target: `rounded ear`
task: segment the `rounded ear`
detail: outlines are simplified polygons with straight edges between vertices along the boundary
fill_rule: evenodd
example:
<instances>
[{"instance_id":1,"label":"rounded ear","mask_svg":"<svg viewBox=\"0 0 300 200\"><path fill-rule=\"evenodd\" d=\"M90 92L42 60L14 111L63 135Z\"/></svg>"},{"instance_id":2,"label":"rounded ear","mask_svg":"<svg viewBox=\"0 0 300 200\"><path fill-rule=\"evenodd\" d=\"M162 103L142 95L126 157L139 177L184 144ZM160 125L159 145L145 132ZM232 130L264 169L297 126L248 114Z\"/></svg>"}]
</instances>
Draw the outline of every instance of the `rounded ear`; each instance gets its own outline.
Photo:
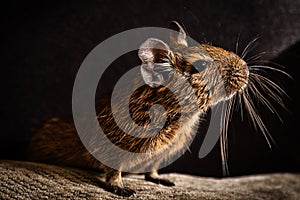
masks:
<instances>
[{"instance_id":1,"label":"rounded ear","mask_svg":"<svg viewBox=\"0 0 300 200\"><path fill-rule=\"evenodd\" d=\"M142 62L145 63L151 62L154 63L163 58L164 58L168 57L170 50L169 46L167 44L160 40L155 38L148 38L140 47L138 53L138 55Z\"/></svg>"},{"instance_id":2,"label":"rounded ear","mask_svg":"<svg viewBox=\"0 0 300 200\"><path fill-rule=\"evenodd\" d=\"M150 64L142 64L141 67L141 74L146 84L153 88L162 85L165 81L163 74L155 71L155 68L160 67L153 63L148 63Z\"/></svg>"},{"instance_id":3,"label":"rounded ear","mask_svg":"<svg viewBox=\"0 0 300 200\"><path fill-rule=\"evenodd\" d=\"M169 46L162 41L158 39L154 38L150 38L144 42L140 47L138 54L139 57L143 63L141 66L141 73L145 83L151 87L157 87L165 82L162 72L160 69L166 65L168 65L168 58L170 51L170 50Z\"/></svg>"},{"instance_id":4,"label":"rounded ear","mask_svg":"<svg viewBox=\"0 0 300 200\"><path fill-rule=\"evenodd\" d=\"M179 45L188 46L186 39L186 33L181 25L176 21L172 21L169 25L169 29L173 30L171 31L170 32L170 44L171 48L172 48Z\"/></svg>"}]
</instances>

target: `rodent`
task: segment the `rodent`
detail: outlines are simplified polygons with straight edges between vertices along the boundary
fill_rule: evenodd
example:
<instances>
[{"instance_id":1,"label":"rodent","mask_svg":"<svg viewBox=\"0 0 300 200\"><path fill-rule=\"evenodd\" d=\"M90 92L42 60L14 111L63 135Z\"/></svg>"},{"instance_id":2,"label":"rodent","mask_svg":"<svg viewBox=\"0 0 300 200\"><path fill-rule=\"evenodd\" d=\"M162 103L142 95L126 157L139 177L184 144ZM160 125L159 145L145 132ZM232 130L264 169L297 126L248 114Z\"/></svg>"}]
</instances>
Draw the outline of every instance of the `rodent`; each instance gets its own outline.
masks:
<instances>
[{"instance_id":1,"label":"rodent","mask_svg":"<svg viewBox=\"0 0 300 200\"><path fill-rule=\"evenodd\" d=\"M181 25L174 21L170 23L170 28L177 31L178 34L170 33L170 41L169 45L158 39L150 38L142 44L139 50L139 55L144 67L138 77L143 79L146 84L134 93L130 99L130 109L132 118L138 125L146 125L150 123L149 112L149 108L155 103L162 104L167 111L165 116L160 116L167 118L166 125L154 136L150 139L146 138L135 138L123 132L119 129L114 121L110 106L111 105L104 102L98 116L98 120L107 137L115 144L121 148L131 152L144 153L149 153L149 159L151 159L151 155L158 150L167 151L169 156L179 151L187 145L188 141L192 138L191 134L195 124L208 109L219 102L228 100L245 89L248 85L250 73L249 67L243 59L234 53L221 48L205 44L198 46L188 46L186 39L186 34ZM109 191L122 196L129 196L135 194L134 190L123 186L121 175L121 169L117 170L107 167L92 156L82 144L77 134L74 124L65 122L57 118L53 118L46 122L37 132L33 137L29 149L29 159L34 161L85 168L90 168L105 172L105 181L109 187ZM173 80L184 75L191 85L191 88L183 88L178 78L176 87L181 94L188 95L191 91L196 94L197 100L198 108L190 107L189 96L186 96L184 105L180 108L178 103L168 90L168 85L164 86L160 85L165 78L159 72L155 71L155 64L161 66L168 65L175 69L176 73L173 74ZM153 168L151 172L145 174L145 179L149 181L167 186L172 186L175 184L169 180L161 179L157 173L157 169ZM204 62L205 68L200 72L195 69L194 64L199 61ZM188 116L186 119L184 128L178 127L178 121L182 115ZM159 49L149 48L149 44L159 46ZM225 92L220 88L220 84L225 86ZM125 103L120 100L120 104Z\"/></svg>"}]
</instances>

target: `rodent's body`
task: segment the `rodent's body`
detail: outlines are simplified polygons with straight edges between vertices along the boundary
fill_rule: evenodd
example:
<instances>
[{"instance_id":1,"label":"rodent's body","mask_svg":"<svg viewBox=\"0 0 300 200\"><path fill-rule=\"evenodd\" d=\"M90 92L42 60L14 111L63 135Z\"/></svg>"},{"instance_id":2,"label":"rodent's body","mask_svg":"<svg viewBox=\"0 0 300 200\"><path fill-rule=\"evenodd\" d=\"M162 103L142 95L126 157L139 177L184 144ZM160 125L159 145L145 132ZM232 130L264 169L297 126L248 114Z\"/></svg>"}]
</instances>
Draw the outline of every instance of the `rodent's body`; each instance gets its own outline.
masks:
<instances>
[{"instance_id":1,"label":"rodent's body","mask_svg":"<svg viewBox=\"0 0 300 200\"><path fill-rule=\"evenodd\" d=\"M166 114L173 119L168 121L169 125L149 140L146 138L135 138L123 132L119 129L115 123L110 109L110 105L105 106L100 112L98 116L99 122L107 136L112 142L127 151L147 153L143 159L128 159L124 160L124 164L134 167L142 168L151 162L156 162L151 172L146 174L146 180L162 184L168 186L174 185L171 181L159 178L156 171L162 161L171 157L181 151L189 145L196 132L191 130L196 128L195 124L199 121L199 117L202 113L197 110L188 110L188 102L186 102L187 109L185 110L189 116L188 120L183 122L184 126L178 127L178 121L180 117L173 114L179 111L178 102L169 102L169 110ZM31 161L42 162L75 167L98 170L106 174L106 181L113 186L111 191L121 195L130 195L133 191L127 188L123 191L117 191L114 187L123 188L121 180L121 171L111 169L100 162L90 154L90 153L83 145L78 135L74 124L65 122L57 118L53 118L46 122L41 129L39 129L32 139L29 151ZM139 119L145 120L149 117L149 113L136 110L137 116L134 117L137 123L148 124L147 120L139 122ZM110 149L104 149L108 146L100 141L95 141L99 147L98 151L105 155L110 156ZM160 92L155 91L155 93L163 93L158 96L166 96L165 88L159 88ZM142 96L152 95L153 89L148 87L149 92L143 93ZM136 100L142 98L137 93ZM133 105L138 105L133 100ZM163 118L168 116L159 116ZM118 156L122 158L123 154ZM135 99L134 96L130 99ZM147 102L142 103L147 105ZM125 103L121 101L120 104Z\"/></svg>"},{"instance_id":2,"label":"rodent's body","mask_svg":"<svg viewBox=\"0 0 300 200\"><path fill-rule=\"evenodd\" d=\"M136 138L123 132L116 124L109 104L103 105L98 114L98 121L107 137L117 146L127 151L148 154L143 160L126 160L127 165L143 167L147 161L161 156L161 159L157 159L157 166L163 160L181 151L189 144L196 131L192 131L202 115L212 106L221 101L229 99L238 92L242 91L248 84L249 71L245 62L235 54L220 48L204 44L197 47L188 47L185 38L185 33L178 23L174 22L170 25L180 33L178 35L170 34L171 42L170 47L158 39L148 39L140 48L139 55L143 63L141 73L136 76L144 79L147 84L134 93L130 99L130 109L133 121L140 125L146 125L150 123L149 108L155 103L164 105L167 112L159 117L167 119L166 126L151 138ZM121 169L112 169L106 166L93 157L83 145L77 133L73 123L67 123L57 119L52 119L45 123L33 138L30 147L30 160L87 168L91 168L104 171L106 175L106 182L112 186L112 192L126 196L134 194L131 189L123 187L121 179ZM153 70L155 64L164 62L176 70L172 77L177 81L161 86L164 77ZM158 178L155 165L151 172L146 175L146 180L172 187L172 182ZM168 84L178 84L173 85L185 98L181 107L168 89ZM204 61L207 65L201 72L195 71L193 64L199 60ZM183 74L192 87L185 88L179 79ZM95 141L99 146L95 153L107 151L109 156L109 149L102 149L101 141ZM191 93L196 95L197 106L191 106ZM184 115L183 127L178 125L179 121ZM120 100L119 105L129 103ZM126 125L130 129L132 125L125 121ZM125 112L121 109L116 109L120 112ZM152 48L157 46L160 48Z\"/></svg>"},{"instance_id":3,"label":"rodent's body","mask_svg":"<svg viewBox=\"0 0 300 200\"><path fill-rule=\"evenodd\" d=\"M147 160L152 163L153 159L161 158L161 160L165 160L181 151L190 143L196 132L191 130L197 128L194 126L199 120L200 115L204 113L204 110L199 110L191 106L188 97L184 105L186 107L180 108L178 102L174 101L174 95L165 87L159 87L154 89L148 86L144 86L132 95L131 100L133 121L141 125L147 125L150 119L148 109L145 108L151 107L154 102L160 104L165 104L167 112L164 114L167 116L158 116L161 118L168 118L167 126L149 140L148 138L136 138L125 133L121 130L115 122L111 111L110 104L106 101L100 101L100 111L98 114L98 120L104 132L110 141L126 151L144 153L148 155L141 160L130 159L123 162L133 167L139 166L141 168L147 165ZM100 162L90 154L88 150L84 147L78 135L74 124L65 122L57 118L53 118L45 123L41 129L39 129L32 139L30 149L30 159L36 161L85 168L90 168L98 170L107 170L107 167ZM109 146L99 141L95 141L99 147L98 151L105 155L110 156L109 149L103 149ZM182 111L189 117L184 117L183 126L179 128L180 113L183 114ZM121 106L125 104L122 91L119 94L121 100L118 104ZM192 93L185 88L181 88L182 95ZM163 100L161 102L157 101L159 97ZM123 110L117 109L117 112L124 112ZM209 106L205 106L200 109L205 109ZM160 165L160 160L157 160L157 164ZM178 83L178 88L180 88L180 80ZM138 108L144 108L140 111ZM201 102L205 102L204 98ZM139 73L138 77L141 77Z\"/></svg>"}]
</instances>

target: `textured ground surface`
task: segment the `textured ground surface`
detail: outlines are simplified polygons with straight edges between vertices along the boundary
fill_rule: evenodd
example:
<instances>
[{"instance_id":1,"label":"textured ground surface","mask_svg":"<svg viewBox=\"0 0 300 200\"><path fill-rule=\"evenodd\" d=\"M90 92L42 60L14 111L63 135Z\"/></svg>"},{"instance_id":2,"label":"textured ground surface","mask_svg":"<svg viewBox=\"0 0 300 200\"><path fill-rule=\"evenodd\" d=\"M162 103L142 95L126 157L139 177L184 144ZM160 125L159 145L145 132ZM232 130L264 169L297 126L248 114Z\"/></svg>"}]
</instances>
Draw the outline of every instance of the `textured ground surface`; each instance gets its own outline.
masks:
<instances>
[{"instance_id":1,"label":"textured ground surface","mask_svg":"<svg viewBox=\"0 0 300 200\"><path fill-rule=\"evenodd\" d=\"M176 183L176 186L171 188L143 181L143 176L132 176L124 178L124 183L137 191L136 195L127 199L300 199L300 174L281 173L277 174L255 175L242 177L221 179L207 178L178 174L169 174L161 175L172 180ZM84 171L70 168L60 167L49 165L15 161L0 161L0 199L123 199L108 192L99 187L99 180L94 178L96 174L93 172Z\"/></svg>"}]
</instances>

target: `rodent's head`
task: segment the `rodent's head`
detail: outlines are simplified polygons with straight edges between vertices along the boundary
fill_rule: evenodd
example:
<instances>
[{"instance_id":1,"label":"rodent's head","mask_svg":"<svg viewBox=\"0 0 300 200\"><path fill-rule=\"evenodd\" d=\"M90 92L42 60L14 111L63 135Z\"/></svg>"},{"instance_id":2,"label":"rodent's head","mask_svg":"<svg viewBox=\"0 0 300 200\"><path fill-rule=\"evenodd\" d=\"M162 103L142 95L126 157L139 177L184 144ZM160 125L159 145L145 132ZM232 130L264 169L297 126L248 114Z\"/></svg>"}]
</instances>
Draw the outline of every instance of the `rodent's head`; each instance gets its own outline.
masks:
<instances>
[{"instance_id":1,"label":"rodent's head","mask_svg":"<svg viewBox=\"0 0 300 200\"><path fill-rule=\"evenodd\" d=\"M194 46L188 46L184 29L176 22L171 22L169 27L175 31L170 31L170 41L169 45L158 39L150 38L141 45L139 51L139 56L143 63L141 68L141 72L145 83L152 87L156 87L164 83L168 77L168 70L166 70L167 66L170 66L175 69L174 71L183 75L189 80L198 97L209 99L204 101L211 106L223 100L230 99L236 92L241 91L246 87L248 82L249 72L246 62L233 52L227 51L221 48L205 44Z\"/></svg>"},{"instance_id":2,"label":"rodent's head","mask_svg":"<svg viewBox=\"0 0 300 200\"><path fill-rule=\"evenodd\" d=\"M253 123L255 128L258 127L266 138L267 142L270 147L273 140L268 131L253 102L252 97L259 101L273 113L280 117L272 103L275 102L285 110L283 100L289 99L285 91L273 81L264 75L269 71L273 73L278 72L290 78L292 77L285 72L275 67L260 64L254 65L250 61L247 65L243 58L255 40L251 41L244 50L241 57L232 52L220 48L205 44L197 45L188 45L184 29L176 22L172 22L169 27L174 30L170 32L170 41L169 45L158 39L150 38L141 45L139 51L139 56L143 63L141 67L141 73L145 83L152 87L158 87L158 90L153 90L155 95L161 90L159 85L171 86L175 85L175 88L184 95L190 94L192 90L197 95L197 102L201 111L205 111L210 107L221 101L228 100L228 102L222 105L221 121L220 121L222 137L220 139L223 165L223 169L227 171L227 132L228 126L234 106L235 100L238 99L237 105L243 108L242 114L245 109ZM182 83L182 78L189 81L188 87L181 87ZM191 102L189 96L184 97L188 109ZM166 97L167 103L173 100Z\"/></svg>"},{"instance_id":3,"label":"rodent's head","mask_svg":"<svg viewBox=\"0 0 300 200\"><path fill-rule=\"evenodd\" d=\"M223 98L228 99L232 97L235 93L243 90L247 86L249 75L249 71L246 62L233 52L227 51L221 48L208 45L201 45L202 48L208 53L212 60L210 64L202 73L206 73L205 76L214 77L216 80L211 80L207 77L204 78L210 86L219 89L215 95L222 98L221 94L225 92L225 94L223 94ZM215 99L218 101L223 99ZM215 78L214 76L219 76Z\"/></svg>"}]
</instances>

